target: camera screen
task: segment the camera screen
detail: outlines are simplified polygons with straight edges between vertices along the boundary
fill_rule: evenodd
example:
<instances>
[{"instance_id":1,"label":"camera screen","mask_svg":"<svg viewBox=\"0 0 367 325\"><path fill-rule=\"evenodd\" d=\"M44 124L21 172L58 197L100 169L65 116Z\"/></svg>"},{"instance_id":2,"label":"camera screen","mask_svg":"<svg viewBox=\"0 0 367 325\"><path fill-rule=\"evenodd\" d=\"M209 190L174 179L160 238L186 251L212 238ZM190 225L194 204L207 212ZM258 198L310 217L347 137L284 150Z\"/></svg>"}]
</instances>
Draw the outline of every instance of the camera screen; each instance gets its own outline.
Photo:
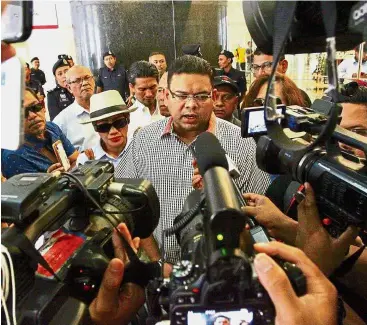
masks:
<instances>
[{"instance_id":1,"label":"camera screen","mask_svg":"<svg viewBox=\"0 0 367 325\"><path fill-rule=\"evenodd\" d=\"M264 113L263 109L259 110L249 110L248 119L248 129L247 131L249 135L264 134L266 134L267 130L265 123L264 117ZM280 115L282 112L282 108L276 110Z\"/></svg>"},{"instance_id":2,"label":"camera screen","mask_svg":"<svg viewBox=\"0 0 367 325\"><path fill-rule=\"evenodd\" d=\"M211 310L201 311L189 311L187 317L187 324L190 325L251 325L255 325L254 321L254 313L248 309L242 307L242 309L230 311Z\"/></svg>"}]
</instances>

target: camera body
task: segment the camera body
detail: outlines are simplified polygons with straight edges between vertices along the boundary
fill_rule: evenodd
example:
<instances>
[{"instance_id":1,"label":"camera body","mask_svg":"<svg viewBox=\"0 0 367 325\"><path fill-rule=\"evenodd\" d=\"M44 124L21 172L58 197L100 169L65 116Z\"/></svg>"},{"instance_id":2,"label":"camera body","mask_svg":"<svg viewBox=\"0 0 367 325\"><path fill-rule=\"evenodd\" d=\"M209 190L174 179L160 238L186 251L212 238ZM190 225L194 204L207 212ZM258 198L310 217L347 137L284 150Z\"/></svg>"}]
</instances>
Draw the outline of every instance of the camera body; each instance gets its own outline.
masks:
<instances>
[{"instance_id":1,"label":"camera body","mask_svg":"<svg viewBox=\"0 0 367 325\"><path fill-rule=\"evenodd\" d=\"M252 248L254 240L248 237L244 240L245 244L241 247L241 233L245 226L246 218L242 211L233 209L218 209L218 212L213 214L213 203L209 202L208 193L204 196L203 192L193 191L186 199L182 212L174 221L175 234L181 247L181 257L179 262L175 264L169 280L159 281L155 283L153 288L158 296L159 305L165 308L169 313L171 324L195 324L200 321L211 324L213 318L220 314L224 314L234 320L243 321L249 324L274 324L275 314L273 305L268 295L260 283L253 265L253 256ZM298 295L304 294L306 287L305 279L301 271L293 264L276 260L286 273Z\"/></svg>"},{"instance_id":2,"label":"camera body","mask_svg":"<svg viewBox=\"0 0 367 325\"><path fill-rule=\"evenodd\" d=\"M2 232L2 244L8 248L14 262L18 318L20 324L48 324L52 321L57 323L55 317L55 304L62 305L72 298L80 302L90 303L95 297L110 259L114 256L112 241L113 228L122 222L126 223L132 235L146 238L154 231L159 219L159 202L156 192L149 181L141 179L114 179L113 166L110 162L91 161L71 172L57 176L50 174L22 174L14 176L2 185L2 203L3 219L15 225ZM129 269L129 264L125 271L124 281L139 283L146 277L152 277L151 273L143 275ZM38 251L34 246L40 238L44 240ZM65 311L73 315L73 308L77 308L78 304L74 304ZM93 202L98 204L99 208Z\"/></svg>"},{"instance_id":3,"label":"camera body","mask_svg":"<svg viewBox=\"0 0 367 325\"><path fill-rule=\"evenodd\" d=\"M367 230L367 168L365 159L359 158L341 150L339 146L340 142L358 148L367 153L367 139L342 128L338 125L326 139L323 146L318 146L306 151L293 151L279 148L269 136L263 135L267 133L264 118L263 123L259 128L261 137L257 141L256 159L258 167L271 174L290 174L294 180L300 183L309 182L313 188L315 192L321 220L324 226L333 237L338 237L350 224ZM314 135L320 133L326 122L329 114L334 104L329 98L315 100L311 108L304 108L296 106L290 106L278 105L278 109L285 112L281 125L296 133L292 133L294 142L309 145L313 140ZM264 108L247 108L242 114L242 120L251 119L253 112L264 114ZM248 136L248 122L242 124L242 136ZM341 107L336 107L341 113Z\"/></svg>"}]
</instances>

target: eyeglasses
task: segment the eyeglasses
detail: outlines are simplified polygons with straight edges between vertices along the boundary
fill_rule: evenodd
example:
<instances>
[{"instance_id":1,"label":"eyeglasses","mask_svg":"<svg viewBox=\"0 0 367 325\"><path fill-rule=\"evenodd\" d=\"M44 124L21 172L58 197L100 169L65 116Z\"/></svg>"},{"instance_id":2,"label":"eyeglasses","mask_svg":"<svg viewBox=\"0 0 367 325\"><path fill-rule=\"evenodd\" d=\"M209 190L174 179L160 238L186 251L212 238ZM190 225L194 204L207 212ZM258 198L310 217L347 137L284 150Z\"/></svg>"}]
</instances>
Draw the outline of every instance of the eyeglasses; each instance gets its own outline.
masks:
<instances>
[{"instance_id":1,"label":"eyeglasses","mask_svg":"<svg viewBox=\"0 0 367 325\"><path fill-rule=\"evenodd\" d=\"M125 127L125 126L129 124L129 118L120 118L122 119L115 120L115 121L111 123L97 124L93 124L95 131L101 133L108 133L112 127L112 126L116 129L120 129Z\"/></svg>"},{"instance_id":2,"label":"eyeglasses","mask_svg":"<svg viewBox=\"0 0 367 325\"><path fill-rule=\"evenodd\" d=\"M41 111L43 109L43 105L41 104L36 104L25 108L25 118L28 118L29 116L29 112L37 113Z\"/></svg>"},{"instance_id":3,"label":"eyeglasses","mask_svg":"<svg viewBox=\"0 0 367 325\"><path fill-rule=\"evenodd\" d=\"M188 94L178 94L173 92L169 89L170 92L172 96L172 98L177 99L175 100L181 102L185 102L189 99L191 99L197 102L204 102L210 98L212 97L212 93L208 94L198 94L194 95Z\"/></svg>"},{"instance_id":4,"label":"eyeglasses","mask_svg":"<svg viewBox=\"0 0 367 325\"><path fill-rule=\"evenodd\" d=\"M264 106L265 104L265 99L263 98L255 98L253 102L253 106ZM282 104L282 100L278 97L274 97L276 98L276 105Z\"/></svg>"},{"instance_id":5,"label":"eyeglasses","mask_svg":"<svg viewBox=\"0 0 367 325\"><path fill-rule=\"evenodd\" d=\"M353 132L362 136L367 137L367 129L365 128L351 128L353 129L349 129L349 131Z\"/></svg>"},{"instance_id":6,"label":"eyeglasses","mask_svg":"<svg viewBox=\"0 0 367 325\"><path fill-rule=\"evenodd\" d=\"M263 70L270 70L272 67L273 62L265 61L267 62L265 62L260 65L252 64L251 70L254 74L254 72L258 72L260 68Z\"/></svg>"},{"instance_id":7,"label":"eyeglasses","mask_svg":"<svg viewBox=\"0 0 367 325\"><path fill-rule=\"evenodd\" d=\"M83 81L88 81L92 78L94 77L90 75L87 75L83 77L77 78L73 81L70 81L67 83L72 84L78 84L78 85L83 83Z\"/></svg>"},{"instance_id":8,"label":"eyeglasses","mask_svg":"<svg viewBox=\"0 0 367 325\"><path fill-rule=\"evenodd\" d=\"M220 98L221 100L221 101L225 103L230 101L236 97L238 96L234 94L227 94L220 96L222 95L217 94L216 100L217 98L218 102Z\"/></svg>"}]
</instances>

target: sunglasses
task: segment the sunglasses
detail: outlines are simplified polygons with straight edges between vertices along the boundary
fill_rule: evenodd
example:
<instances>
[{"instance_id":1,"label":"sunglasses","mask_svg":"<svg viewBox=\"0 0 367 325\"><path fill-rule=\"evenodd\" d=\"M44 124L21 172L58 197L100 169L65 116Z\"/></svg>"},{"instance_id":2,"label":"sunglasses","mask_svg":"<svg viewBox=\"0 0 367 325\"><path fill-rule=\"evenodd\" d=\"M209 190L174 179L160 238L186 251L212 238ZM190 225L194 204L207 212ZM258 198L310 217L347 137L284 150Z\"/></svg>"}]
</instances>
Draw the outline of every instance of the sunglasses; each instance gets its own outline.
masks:
<instances>
[{"instance_id":1,"label":"sunglasses","mask_svg":"<svg viewBox=\"0 0 367 325\"><path fill-rule=\"evenodd\" d=\"M29 112L37 113L41 111L43 109L43 105L41 104L35 104L37 105L33 105L25 108L25 118L28 118L29 116Z\"/></svg>"},{"instance_id":2,"label":"sunglasses","mask_svg":"<svg viewBox=\"0 0 367 325\"><path fill-rule=\"evenodd\" d=\"M110 130L112 126L116 129L120 129L125 127L125 126L129 124L129 118L120 118L122 119L115 120L115 121L111 123L98 124L93 124L95 131L101 133L108 133Z\"/></svg>"}]
</instances>

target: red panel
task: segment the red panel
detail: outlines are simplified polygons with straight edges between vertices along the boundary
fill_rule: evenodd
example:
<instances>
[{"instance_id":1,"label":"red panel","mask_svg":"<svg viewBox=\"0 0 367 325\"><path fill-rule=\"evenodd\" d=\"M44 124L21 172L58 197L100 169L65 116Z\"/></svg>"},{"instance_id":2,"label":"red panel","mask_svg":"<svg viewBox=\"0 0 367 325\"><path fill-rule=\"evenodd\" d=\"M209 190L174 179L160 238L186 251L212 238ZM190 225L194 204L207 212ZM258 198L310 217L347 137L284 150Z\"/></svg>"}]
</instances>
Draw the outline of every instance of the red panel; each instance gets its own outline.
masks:
<instances>
[{"instance_id":1,"label":"red panel","mask_svg":"<svg viewBox=\"0 0 367 325\"><path fill-rule=\"evenodd\" d=\"M58 25L40 25L38 26L33 26L32 29L58 29Z\"/></svg>"}]
</instances>

